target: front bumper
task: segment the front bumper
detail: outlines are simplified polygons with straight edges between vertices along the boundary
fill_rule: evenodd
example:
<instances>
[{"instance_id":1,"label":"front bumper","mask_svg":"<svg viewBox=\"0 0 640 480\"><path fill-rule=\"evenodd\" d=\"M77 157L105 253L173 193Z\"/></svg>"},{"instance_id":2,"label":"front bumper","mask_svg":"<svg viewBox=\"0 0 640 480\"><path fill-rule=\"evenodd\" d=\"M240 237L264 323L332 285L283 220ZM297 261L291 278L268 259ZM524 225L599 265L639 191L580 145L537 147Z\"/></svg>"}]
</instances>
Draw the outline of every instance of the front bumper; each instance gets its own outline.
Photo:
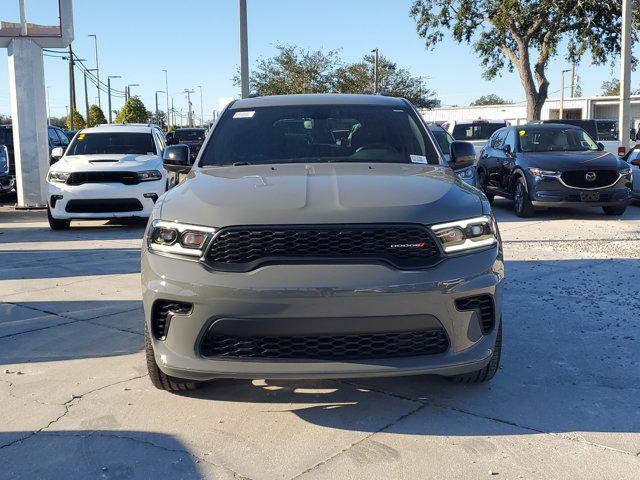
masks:
<instances>
[{"instance_id":1,"label":"front bumper","mask_svg":"<svg viewBox=\"0 0 640 480\"><path fill-rule=\"evenodd\" d=\"M529 179L529 194L532 205L538 207L592 207L619 206L628 204L631 199L631 184L627 179L622 178L610 187L590 190L568 187L559 182L557 178L553 177L534 177ZM587 197L597 194L597 199Z\"/></svg>"},{"instance_id":2,"label":"front bumper","mask_svg":"<svg viewBox=\"0 0 640 480\"><path fill-rule=\"evenodd\" d=\"M109 218L140 217L149 217L158 198L166 191L166 181L164 177L160 180L142 182L136 185L126 185L118 183L89 183L81 185L72 186L62 183L47 182L47 196L51 215L56 219ZM96 212L67 212L67 206L70 200L106 200L128 199L137 199L142 206L142 210L106 212L102 211Z\"/></svg>"},{"instance_id":3,"label":"front bumper","mask_svg":"<svg viewBox=\"0 0 640 480\"><path fill-rule=\"evenodd\" d=\"M147 328L151 329L152 306L157 299L193 303L191 314L172 316L165 340L152 339L157 363L162 371L174 377L205 381L218 377L251 378L327 378L429 374L454 375L480 369L488 363L492 354L501 313L503 262L496 246L487 250L448 259L429 269L420 271L403 271L380 265L279 265L263 267L248 273L225 273L208 271L200 263L143 252L142 259L143 298ZM402 322L420 322L422 317L425 322L435 322L444 329L449 340L449 348L443 353L419 356L340 361L248 358L239 359L205 358L199 350L205 330L219 319L250 320L247 324L257 328L261 319L276 330L284 328L293 335L318 328L316 324L329 325L323 335L345 332L370 321L378 331L393 331ZM487 335L482 335L475 312L456 310L455 299L487 293L494 297L496 325ZM251 333L240 327L236 335Z\"/></svg>"}]
</instances>

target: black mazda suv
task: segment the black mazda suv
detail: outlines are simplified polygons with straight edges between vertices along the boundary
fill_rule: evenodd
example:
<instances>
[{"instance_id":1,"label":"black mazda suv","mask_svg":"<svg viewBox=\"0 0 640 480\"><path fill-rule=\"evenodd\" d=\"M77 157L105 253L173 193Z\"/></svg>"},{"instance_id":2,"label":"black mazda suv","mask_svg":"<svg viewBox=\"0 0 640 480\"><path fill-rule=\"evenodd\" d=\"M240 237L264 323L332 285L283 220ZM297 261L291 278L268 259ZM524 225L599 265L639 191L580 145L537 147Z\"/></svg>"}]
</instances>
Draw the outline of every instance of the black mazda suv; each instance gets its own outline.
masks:
<instances>
[{"instance_id":1,"label":"black mazda suv","mask_svg":"<svg viewBox=\"0 0 640 480\"><path fill-rule=\"evenodd\" d=\"M507 126L495 132L482 150L477 166L480 186L490 201L497 195L513 199L515 213L521 217L530 217L538 207L602 207L606 215L623 215L631 197L632 174L630 165L604 150L603 146L595 142L582 128L561 124Z\"/></svg>"}]
</instances>

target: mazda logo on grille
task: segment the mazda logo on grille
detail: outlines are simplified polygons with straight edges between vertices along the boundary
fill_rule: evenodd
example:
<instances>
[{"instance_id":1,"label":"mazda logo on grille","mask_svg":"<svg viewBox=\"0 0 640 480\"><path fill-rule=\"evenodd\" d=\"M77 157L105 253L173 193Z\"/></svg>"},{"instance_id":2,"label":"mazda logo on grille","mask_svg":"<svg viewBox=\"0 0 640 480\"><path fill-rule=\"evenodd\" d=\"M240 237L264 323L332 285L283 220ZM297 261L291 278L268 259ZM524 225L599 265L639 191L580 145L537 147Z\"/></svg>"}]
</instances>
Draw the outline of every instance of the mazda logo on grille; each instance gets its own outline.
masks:
<instances>
[{"instance_id":1,"label":"mazda logo on grille","mask_svg":"<svg viewBox=\"0 0 640 480\"><path fill-rule=\"evenodd\" d=\"M595 181L597 176L595 172L587 172L584 177L586 181L591 182Z\"/></svg>"}]
</instances>

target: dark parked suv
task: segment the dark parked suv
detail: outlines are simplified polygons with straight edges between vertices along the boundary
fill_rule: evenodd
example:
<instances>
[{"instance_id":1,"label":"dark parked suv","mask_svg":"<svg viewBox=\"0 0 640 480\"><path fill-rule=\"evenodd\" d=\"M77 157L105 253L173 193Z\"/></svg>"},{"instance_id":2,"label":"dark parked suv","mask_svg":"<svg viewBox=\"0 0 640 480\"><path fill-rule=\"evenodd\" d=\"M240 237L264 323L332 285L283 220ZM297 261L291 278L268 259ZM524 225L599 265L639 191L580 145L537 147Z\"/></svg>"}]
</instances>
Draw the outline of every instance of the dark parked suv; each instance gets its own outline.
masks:
<instances>
[{"instance_id":1,"label":"dark parked suv","mask_svg":"<svg viewBox=\"0 0 640 480\"><path fill-rule=\"evenodd\" d=\"M514 200L514 212L521 217L532 216L536 207L602 207L607 215L622 215L630 199L631 169L627 163L604 151L602 145L597 143L581 128L569 125L546 124L508 127L495 131L482 151L478 166L480 187L491 202L496 194Z\"/></svg>"}]
</instances>

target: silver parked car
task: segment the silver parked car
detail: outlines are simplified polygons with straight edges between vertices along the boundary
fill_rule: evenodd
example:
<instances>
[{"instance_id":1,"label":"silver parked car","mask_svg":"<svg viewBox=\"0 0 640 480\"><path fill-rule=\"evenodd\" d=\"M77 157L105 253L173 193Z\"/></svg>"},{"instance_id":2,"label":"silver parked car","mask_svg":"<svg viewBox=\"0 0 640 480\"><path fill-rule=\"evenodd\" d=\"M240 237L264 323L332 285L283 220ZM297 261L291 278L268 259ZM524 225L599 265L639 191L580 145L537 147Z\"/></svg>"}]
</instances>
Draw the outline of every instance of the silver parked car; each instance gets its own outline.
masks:
<instances>
[{"instance_id":1,"label":"silver parked car","mask_svg":"<svg viewBox=\"0 0 640 480\"><path fill-rule=\"evenodd\" d=\"M249 98L231 103L209 134L194 165L190 166L188 145L172 145L164 153L166 170L188 172L187 179L158 199L147 229L142 256L142 280L146 327L146 353L150 378L156 387L167 390L189 390L216 377L255 378L323 378L436 374L471 383L491 380L499 366L502 336L502 283L504 272L500 237L488 202L481 192L465 184L445 162L416 109L404 99L381 96L341 95L297 95ZM451 145L449 165L454 168L471 165L475 158L472 144L454 141Z\"/></svg>"}]
</instances>

